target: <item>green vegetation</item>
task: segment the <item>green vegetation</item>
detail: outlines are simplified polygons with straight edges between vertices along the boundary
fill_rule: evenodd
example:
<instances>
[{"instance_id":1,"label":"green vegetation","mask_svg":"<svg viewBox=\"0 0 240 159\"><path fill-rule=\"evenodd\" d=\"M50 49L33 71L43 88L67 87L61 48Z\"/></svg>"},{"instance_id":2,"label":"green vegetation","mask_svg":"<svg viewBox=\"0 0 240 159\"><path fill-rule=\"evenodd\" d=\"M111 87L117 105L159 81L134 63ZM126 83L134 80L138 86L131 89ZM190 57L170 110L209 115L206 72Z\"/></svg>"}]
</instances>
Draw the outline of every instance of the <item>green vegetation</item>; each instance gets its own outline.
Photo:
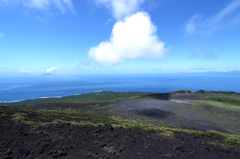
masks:
<instances>
[{"instance_id":1,"label":"green vegetation","mask_svg":"<svg viewBox=\"0 0 240 159\"><path fill-rule=\"evenodd\" d=\"M220 91L216 92L212 91L206 91L201 90L199 91L193 92L199 96L201 100L193 101L190 103L192 104L191 109L195 114L203 118L208 121L215 123L224 127L229 131L233 133L240 132L240 127L239 123L240 119L240 93L230 92L224 92Z\"/></svg>"},{"instance_id":2,"label":"green vegetation","mask_svg":"<svg viewBox=\"0 0 240 159\"><path fill-rule=\"evenodd\" d=\"M189 93L193 93L189 90L176 90L178 91L173 91L169 93L173 95L174 94L180 93L181 94Z\"/></svg>"},{"instance_id":3,"label":"green vegetation","mask_svg":"<svg viewBox=\"0 0 240 159\"><path fill-rule=\"evenodd\" d=\"M237 100L226 97L227 98L221 97L209 97L208 100L215 101L217 101L222 102L227 104L240 106L240 100Z\"/></svg>"},{"instance_id":4,"label":"green vegetation","mask_svg":"<svg viewBox=\"0 0 240 159\"><path fill-rule=\"evenodd\" d=\"M220 94L221 95L240 95L240 93L238 93L231 91L226 92L222 91L209 91L199 90L193 93L197 94L201 94L214 95Z\"/></svg>"},{"instance_id":5,"label":"green vegetation","mask_svg":"<svg viewBox=\"0 0 240 159\"><path fill-rule=\"evenodd\" d=\"M237 94L237 93L229 95L230 94L215 92L207 92L209 93L205 93L199 97L201 97L201 99L209 101L213 101L220 102L227 104L233 105L240 106L240 94Z\"/></svg>"},{"instance_id":6,"label":"green vegetation","mask_svg":"<svg viewBox=\"0 0 240 159\"><path fill-rule=\"evenodd\" d=\"M236 93L232 91L225 92L223 91L207 91L208 93L217 94L231 95L240 95L240 93Z\"/></svg>"},{"instance_id":7,"label":"green vegetation","mask_svg":"<svg viewBox=\"0 0 240 159\"><path fill-rule=\"evenodd\" d=\"M166 131L160 133L157 135L167 138L173 138L174 134L172 131L170 131L166 130Z\"/></svg>"},{"instance_id":8,"label":"green vegetation","mask_svg":"<svg viewBox=\"0 0 240 159\"><path fill-rule=\"evenodd\" d=\"M193 93L197 94L204 94L206 92L203 90L199 90Z\"/></svg>"},{"instance_id":9,"label":"green vegetation","mask_svg":"<svg viewBox=\"0 0 240 159\"><path fill-rule=\"evenodd\" d=\"M218 133L219 132L211 131L208 131L204 132L199 132L194 134L198 137L213 137L211 138L221 139L221 140L227 137L226 136L226 135Z\"/></svg>"},{"instance_id":10,"label":"green vegetation","mask_svg":"<svg viewBox=\"0 0 240 159\"><path fill-rule=\"evenodd\" d=\"M224 127L230 131L230 130L235 131L232 133L240 132L240 126L236 126L239 125L240 117L240 107L236 105L232 105L221 102L212 101L208 100L204 101L197 100L199 101L192 101L191 103L192 105L191 110L197 115L203 118L208 121L215 123Z\"/></svg>"},{"instance_id":11,"label":"green vegetation","mask_svg":"<svg viewBox=\"0 0 240 159\"><path fill-rule=\"evenodd\" d=\"M24 113L17 113L13 115L13 119L11 120L18 121L24 121L25 119L24 115L27 115Z\"/></svg>"},{"instance_id":12,"label":"green vegetation","mask_svg":"<svg viewBox=\"0 0 240 159\"><path fill-rule=\"evenodd\" d=\"M44 103L57 103L61 102L72 103L93 102L98 101L108 101L117 99L122 98L129 98L133 96L140 96L145 95L150 93L144 92L120 92L104 91L100 91L102 92L88 93L84 93L79 95L67 96L59 98L43 98L33 99L17 102L14 103L15 104L17 105L22 104L30 106L33 104ZM8 103L4 103L1 105L13 105L13 103Z\"/></svg>"}]
</instances>

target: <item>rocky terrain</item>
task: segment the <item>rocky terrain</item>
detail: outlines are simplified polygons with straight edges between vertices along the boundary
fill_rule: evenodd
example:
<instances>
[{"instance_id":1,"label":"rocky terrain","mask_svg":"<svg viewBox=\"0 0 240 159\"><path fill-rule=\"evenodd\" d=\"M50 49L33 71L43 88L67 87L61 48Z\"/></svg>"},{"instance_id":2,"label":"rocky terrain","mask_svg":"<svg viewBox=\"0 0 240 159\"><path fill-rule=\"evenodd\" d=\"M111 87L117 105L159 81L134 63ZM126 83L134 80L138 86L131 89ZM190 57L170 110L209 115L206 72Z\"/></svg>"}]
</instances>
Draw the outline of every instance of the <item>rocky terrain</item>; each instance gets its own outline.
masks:
<instances>
[{"instance_id":1,"label":"rocky terrain","mask_svg":"<svg viewBox=\"0 0 240 159\"><path fill-rule=\"evenodd\" d=\"M151 133L138 129L133 130L122 128L113 128L110 124L106 124L102 127L87 127L75 126L65 123L40 125L36 127L26 124L19 123L11 120L11 117L4 116L0 116L0 158L5 159L33 159L64 158L68 159L91 158L140 158L144 159L149 158L169 158L184 159L188 158L195 159L203 158L210 159L224 159L228 158L235 159L240 159L240 149L233 146L225 146L221 140L206 137L202 139L191 134L183 134L175 135L170 138L161 136L157 133ZM37 116L31 116L31 119L37 121L42 120Z\"/></svg>"},{"instance_id":2,"label":"rocky terrain","mask_svg":"<svg viewBox=\"0 0 240 159\"><path fill-rule=\"evenodd\" d=\"M138 158L143 159L150 158L197 159L205 158L206 159L240 159L240 140L239 136L229 136L229 130L234 130L212 122L207 122L207 119L200 117L193 112L191 101L200 99L196 95L190 94L180 94L174 95L162 94L158 99L154 98L144 98L120 99L112 101L102 102L68 103L61 102L57 103L46 103L14 105L0 106L0 159L39 159L62 158L66 159L95 158L101 159L108 158L118 158L127 159ZM153 118L155 123L164 121L180 124L179 128L154 125L153 126L149 123L141 125L140 121L145 119L149 120ZM116 115L120 115L130 120L117 120ZM195 129L188 132L181 128ZM227 133L225 135L218 132ZM239 129L236 128L236 134ZM115 118L109 117L114 115ZM134 120L137 118L138 123ZM233 145L225 144L229 143Z\"/></svg>"}]
</instances>

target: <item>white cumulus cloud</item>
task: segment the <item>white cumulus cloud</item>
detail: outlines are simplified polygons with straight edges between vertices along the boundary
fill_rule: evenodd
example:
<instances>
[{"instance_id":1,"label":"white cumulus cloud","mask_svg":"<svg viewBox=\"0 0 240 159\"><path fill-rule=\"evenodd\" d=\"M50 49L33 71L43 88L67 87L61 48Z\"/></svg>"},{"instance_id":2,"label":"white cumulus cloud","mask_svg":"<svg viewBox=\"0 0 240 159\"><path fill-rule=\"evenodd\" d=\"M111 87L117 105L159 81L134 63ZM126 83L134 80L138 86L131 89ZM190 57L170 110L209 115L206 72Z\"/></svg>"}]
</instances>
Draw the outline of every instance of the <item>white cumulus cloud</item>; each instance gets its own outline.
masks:
<instances>
[{"instance_id":1,"label":"white cumulus cloud","mask_svg":"<svg viewBox=\"0 0 240 159\"><path fill-rule=\"evenodd\" d=\"M109 41L102 42L97 46L91 47L88 53L90 57L100 64L107 66L112 66L118 63L122 63L124 59L145 58L160 58L164 57L164 53L168 50L164 47L165 43L159 40L156 34L157 29L151 21L149 15L145 12L139 12L131 16L126 18L122 21L118 21L114 26L112 30L112 34Z\"/></svg>"},{"instance_id":2,"label":"white cumulus cloud","mask_svg":"<svg viewBox=\"0 0 240 159\"><path fill-rule=\"evenodd\" d=\"M58 70L58 67L50 67L52 68L47 68L46 71L48 73Z\"/></svg>"},{"instance_id":3,"label":"white cumulus cloud","mask_svg":"<svg viewBox=\"0 0 240 159\"><path fill-rule=\"evenodd\" d=\"M109 9L111 10L112 14L115 19L121 19L134 13L138 11L140 6L141 5L146 1L144 0L95 0L98 5L104 5Z\"/></svg>"},{"instance_id":4,"label":"white cumulus cloud","mask_svg":"<svg viewBox=\"0 0 240 159\"><path fill-rule=\"evenodd\" d=\"M101 4L106 6L111 11L113 16L117 21L113 27L111 35L109 40L101 42L96 46L91 47L88 52L89 57L99 64L101 65L110 66L110 67L116 64L124 62L124 60L128 59L143 58L152 58L156 59L163 58L165 53L168 50L164 47L165 43L160 41L156 33L158 28L151 22L151 19L148 13L139 11L139 7L146 1L144 0L95 0L97 4Z\"/></svg>"},{"instance_id":5,"label":"white cumulus cloud","mask_svg":"<svg viewBox=\"0 0 240 159\"><path fill-rule=\"evenodd\" d=\"M220 30L227 27L238 24L240 23L240 0L233 0L233 1L218 13L216 15L208 17L204 17L204 16L200 14L196 14L192 16L188 22L185 27L185 34L188 35L193 35L197 34L204 35L209 35L218 30Z\"/></svg>"},{"instance_id":6,"label":"white cumulus cloud","mask_svg":"<svg viewBox=\"0 0 240 159\"><path fill-rule=\"evenodd\" d=\"M56 8L63 14L64 14L68 11L74 12L74 8L71 0L0 0L1 1L2 1L9 4L15 3L19 3L23 5L24 7L43 10L54 8Z\"/></svg>"}]
</instances>

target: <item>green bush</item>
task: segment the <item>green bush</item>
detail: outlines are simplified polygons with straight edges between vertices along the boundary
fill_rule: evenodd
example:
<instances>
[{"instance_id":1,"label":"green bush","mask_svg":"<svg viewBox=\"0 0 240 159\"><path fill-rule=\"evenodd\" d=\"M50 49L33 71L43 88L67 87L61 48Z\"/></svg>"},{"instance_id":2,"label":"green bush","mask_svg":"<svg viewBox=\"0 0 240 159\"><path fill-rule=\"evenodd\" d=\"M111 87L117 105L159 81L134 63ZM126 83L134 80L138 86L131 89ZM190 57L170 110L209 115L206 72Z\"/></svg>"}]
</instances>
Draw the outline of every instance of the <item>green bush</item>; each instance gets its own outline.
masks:
<instances>
[{"instance_id":1,"label":"green bush","mask_svg":"<svg viewBox=\"0 0 240 159\"><path fill-rule=\"evenodd\" d=\"M232 145L237 147L240 148L240 138L232 137L228 137L223 140L225 144Z\"/></svg>"},{"instance_id":2,"label":"green bush","mask_svg":"<svg viewBox=\"0 0 240 159\"><path fill-rule=\"evenodd\" d=\"M169 93L173 95L174 94L180 93L181 94L189 93L193 93L189 90L176 90L178 91L173 91Z\"/></svg>"},{"instance_id":3,"label":"green bush","mask_svg":"<svg viewBox=\"0 0 240 159\"><path fill-rule=\"evenodd\" d=\"M201 94L204 94L206 92L203 90L199 90L193 93Z\"/></svg>"},{"instance_id":4,"label":"green bush","mask_svg":"<svg viewBox=\"0 0 240 159\"><path fill-rule=\"evenodd\" d=\"M148 127L143 130L150 133L155 133L159 131L160 130L158 130L154 128Z\"/></svg>"}]
</instances>

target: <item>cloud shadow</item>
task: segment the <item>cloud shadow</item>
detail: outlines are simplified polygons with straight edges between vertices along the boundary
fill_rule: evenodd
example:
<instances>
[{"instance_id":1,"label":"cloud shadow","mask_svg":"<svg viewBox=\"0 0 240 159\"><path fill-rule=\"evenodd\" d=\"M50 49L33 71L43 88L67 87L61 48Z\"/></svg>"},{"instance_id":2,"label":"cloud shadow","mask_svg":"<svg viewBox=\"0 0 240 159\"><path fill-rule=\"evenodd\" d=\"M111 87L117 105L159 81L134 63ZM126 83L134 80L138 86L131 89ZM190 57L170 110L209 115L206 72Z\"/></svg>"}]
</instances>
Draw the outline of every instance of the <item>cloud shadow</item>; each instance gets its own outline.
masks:
<instances>
[{"instance_id":1,"label":"cloud shadow","mask_svg":"<svg viewBox=\"0 0 240 159\"><path fill-rule=\"evenodd\" d=\"M139 115L149 117L161 119L167 118L166 117L175 115L175 113L173 113L166 111L154 108L147 108L149 109L135 110L136 115Z\"/></svg>"}]
</instances>

